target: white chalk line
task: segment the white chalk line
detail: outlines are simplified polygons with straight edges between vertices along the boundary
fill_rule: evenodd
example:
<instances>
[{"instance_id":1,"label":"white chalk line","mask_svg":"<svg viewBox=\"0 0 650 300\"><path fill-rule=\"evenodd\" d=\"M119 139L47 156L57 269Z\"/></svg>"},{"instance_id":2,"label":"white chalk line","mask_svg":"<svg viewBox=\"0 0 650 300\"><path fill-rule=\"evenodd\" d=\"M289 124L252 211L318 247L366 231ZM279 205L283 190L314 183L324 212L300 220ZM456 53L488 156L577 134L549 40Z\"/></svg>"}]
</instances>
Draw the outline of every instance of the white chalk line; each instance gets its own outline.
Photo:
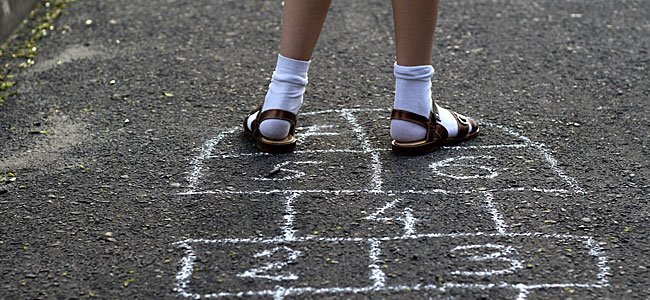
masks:
<instances>
[{"instance_id":1,"label":"white chalk line","mask_svg":"<svg viewBox=\"0 0 650 300\"><path fill-rule=\"evenodd\" d=\"M336 190L314 189L303 190L299 189L289 189L283 190L279 189L267 190L250 190L246 191L220 190L194 191L176 193L175 195L182 196L213 194L240 195L263 195L286 194L298 193L303 194L332 194L336 195L343 194L374 194L378 195L407 194L429 195L436 194L456 195L463 194L470 194L488 192L496 193L499 192L532 192L558 194L569 194L573 192L563 189L551 189L529 188L519 187L517 188L496 189L482 190L467 190L455 191L439 189L421 190L414 190L392 191L394 190L381 191L364 189L352 190Z\"/></svg>"},{"instance_id":2,"label":"white chalk line","mask_svg":"<svg viewBox=\"0 0 650 300\"><path fill-rule=\"evenodd\" d=\"M344 113L348 113L369 112L389 112L389 109L385 108L372 109L370 108L356 108L354 109L333 109L318 111L309 112L301 113L301 115L306 116L311 116L323 114L340 113L338 114Z\"/></svg>"},{"instance_id":3,"label":"white chalk line","mask_svg":"<svg viewBox=\"0 0 650 300\"><path fill-rule=\"evenodd\" d=\"M176 285L174 289L180 296L187 297L195 298L194 294L186 292L190 283L190 277L192 276L194 263L196 259L196 255L193 250L190 243L179 242L174 244L178 245L178 246L185 249L185 256L181 259L180 263L181 267L180 271L176 274Z\"/></svg>"},{"instance_id":4,"label":"white chalk line","mask_svg":"<svg viewBox=\"0 0 650 300\"><path fill-rule=\"evenodd\" d=\"M373 283L373 288L385 288L386 274L381 270L381 263L380 259L381 251L381 242L375 239L369 239L370 248L369 253L370 263L369 267L370 271L370 279Z\"/></svg>"},{"instance_id":5,"label":"white chalk line","mask_svg":"<svg viewBox=\"0 0 650 300\"><path fill-rule=\"evenodd\" d=\"M291 240L287 240L282 237L264 238L265 237L251 238L236 238L214 239L188 239L173 243L174 245L193 244L234 244L241 243L264 244L279 244L291 242L343 242L368 243L370 239L375 239L381 242L407 240L413 240L427 238L471 238L475 237L498 238L512 238L521 237L576 240L585 241L593 237L587 236L564 234L553 234L538 232L516 233L499 233L477 232L471 233L432 233L409 235L374 237L370 238L358 237L320 237L312 236L296 237Z\"/></svg>"},{"instance_id":6,"label":"white chalk line","mask_svg":"<svg viewBox=\"0 0 650 300\"><path fill-rule=\"evenodd\" d=\"M284 288L280 287L270 290L249 291L241 292L224 292L207 294L187 293L187 298L231 298L254 297L272 296L276 299L283 299L288 296L312 295L335 294L365 294L375 292L395 292L434 291L444 292L455 289L477 290L508 289L519 291L526 290L557 288L602 288L606 286L598 284L570 283L538 284L529 285L519 284L500 283L496 284L473 284L451 283L446 283L442 285L425 284L384 286L381 289L374 286L358 287L331 287L325 288L303 287L299 288L293 287Z\"/></svg>"},{"instance_id":7,"label":"white chalk line","mask_svg":"<svg viewBox=\"0 0 650 300\"><path fill-rule=\"evenodd\" d=\"M369 150L357 149L324 149L302 150L297 150L289 155L312 154L336 154L340 153L361 154L367 154L375 152L391 152L391 148L377 148ZM509 148L516 149L532 147L527 144L497 144L495 145L476 145L454 146L443 146L441 151L446 150L458 151L467 150L496 149ZM263 152L256 152L252 153L224 154L210 156L211 159L218 158L225 159L247 157L274 156L279 156L276 154L271 154Z\"/></svg>"},{"instance_id":8,"label":"white chalk line","mask_svg":"<svg viewBox=\"0 0 650 300\"><path fill-rule=\"evenodd\" d=\"M204 160L211 156L212 153L217 144L227 136L225 135L232 134L239 127L235 127L224 131L218 134L216 137L205 142L201 149L200 154L194 158L191 162L192 170L188 176L187 180L188 182L188 192L194 191L199 182L199 181L203 174L203 164Z\"/></svg>"},{"instance_id":9,"label":"white chalk line","mask_svg":"<svg viewBox=\"0 0 650 300\"><path fill-rule=\"evenodd\" d=\"M313 165L322 164L322 161L293 161L295 162L287 161L283 162L275 165L272 170L268 175L254 177L250 178L255 181L286 181L300 178L306 175L306 173L301 171L285 168L286 166L291 164L304 165ZM278 178L270 178L270 175L277 173L277 172L281 171L293 174L293 175L286 176Z\"/></svg>"},{"instance_id":10,"label":"white chalk line","mask_svg":"<svg viewBox=\"0 0 650 300\"><path fill-rule=\"evenodd\" d=\"M325 129L329 129L337 127L333 125L311 125L313 126L303 127L299 127L295 129L298 131L306 131L300 133L300 136L304 138L315 136L336 136L340 135L339 133L335 132L323 132L320 130Z\"/></svg>"},{"instance_id":11,"label":"white chalk line","mask_svg":"<svg viewBox=\"0 0 650 300\"><path fill-rule=\"evenodd\" d=\"M291 272L283 274L272 275L267 272L269 272L282 270L285 266L295 262L302 254L302 252L297 250L292 249L286 246L282 246L280 247L276 247L270 250L265 250L254 254L253 258L270 258L275 254L279 252L286 252L286 256L285 260L277 262L268 262L260 267L250 269L236 275L237 277L246 278L260 278L275 281L284 281L297 280L299 277Z\"/></svg>"},{"instance_id":12,"label":"white chalk line","mask_svg":"<svg viewBox=\"0 0 650 300\"><path fill-rule=\"evenodd\" d=\"M494 200L493 194L490 192L483 192L485 206L492 219L495 224L495 228L498 233L505 234L508 227L505 222L502 215L495 205Z\"/></svg>"},{"instance_id":13,"label":"white chalk line","mask_svg":"<svg viewBox=\"0 0 650 300\"><path fill-rule=\"evenodd\" d=\"M402 200L398 198L390 202L389 202L384 206L378 209L367 217L364 219L375 221L384 221L387 219L385 218L379 218L379 215L384 214L385 211L394 207Z\"/></svg>"},{"instance_id":14,"label":"white chalk line","mask_svg":"<svg viewBox=\"0 0 650 300\"><path fill-rule=\"evenodd\" d=\"M510 263L510 267L505 269L495 270L471 271L455 271L450 274L468 276L479 276L484 277L497 275L512 274L518 270L523 268L521 261L516 259L507 257L508 255L515 254L516 250L511 246L507 246L489 243L485 244L469 245L458 246L452 249L451 252L455 252L464 250L483 249L493 249L499 251L481 255L473 255L467 259L474 262L479 262L493 260L504 261Z\"/></svg>"},{"instance_id":15,"label":"white chalk line","mask_svg":"<svg viewBox=\"0 0 650 300\"><path fill-rule=\"evenodd\" d=\"M414 235L416 232L415 225L418 220L413 215L412 209L409 207L405 208L401 213L399 217L395 218L385 217L378 217L383 214L384 214L386 210L394 208L402 199L398 198L388 203L385 206L380 208L376 211L365 218L366 220L382 222L393 221L398 221L402 223L404 227L404 235Z\"/></svg>"},{"instance_id":16,"label":"white chalk line","mask_svg":"<svg viewBox=\"0 0 650 300\"><path fill-rule=\"evenodd\" d=\"M536 142L534 142L528 138L511 129L501 125L487 123L487 125L493 127L498 128L507 133L523 141L527 144L531 145L531 147L536 148L549 165L549 167L573 189L575 193L582 194L586 193L582 187L578 184L575 178L568 176L560 166L559 168L557 161L550 153L546 148L545 144Z\"/></svg>"},{"instance_id":17,"label":"white chalk line","mask_svg":"<svg viewBox=\"0 0 650 300\"><path fill-rule=\"evenodd\" d=\"M381 191L382 189L383 181L381 177L382 169L382 164L381 160L379 156L379 152L375 151L367 138L366 133L364 129L359 123L356 117L350 112L343 112L341 115L352 125L354 133L361 143L362 150L370 153L372 158L372 162L371 167L372 171L371 186L371 190L376 191Z\"/></svg>"},{"instance_id":18,"label":"white chalk line","mask_svg":"<svg viewBox=\"0 0 650 300\"><path fill-rule=\"evenodd\" d=\"M517 290L519 291L519 293L515 299L518 300L525 300L527 299L529 294L530 294L530 290L529 289L521 288Z\"/></svg>"},{"instance_id":19,"label":"white chalk line","mask_svg":"<svg viewBox=\"0 0 650 300\"><path fill-rule=\"evenodd\" d=\"M412 209L408 207L403 210L403 215L402 220L404 224L404 234L407 235L413 235L416 233L415 226L416 222L420 221L414 217Z\"/></svg>"},{"instance_id":20,"label":"white chalk line","mask_svg":"<svg viewBox=\"0 0 650 300\"><path fill-rule=\"evenodd\" d=\"M529 191L546 193L561 194L568 194L572 193L571 191L564 189L554 189L534 188L520 187L516 187L514 188L508 188L500 190L502 192L529 192ZM496 192L496 190L489 190L492 192Z\"/></svg>"},{"instance_id":21,"label":"white chalk line","mask_svg":"<svg viewBox=\"0 0 650 300\"><path fill-rule=\"evenodd\" d=\"M432 162L429 167L435 175L459 180L472 179L492 179L498 176L498 173L493 168L480 163L481 159L492 160L496 160L496 158L492 156L487 155L483 156L469 156L453 157L438 161ZM452 166L457 167L466 167L471 168L472 166L490 173L486 175L477 174L475 175L461 175L445 173L438 169ZM464 161L466 160L470 161L467 163L457 163L457 161Z\"/></svg>"},{"instance_id":22,"label":"white chalk line","mask_svg":"<svg viewBox=\"0 0 650 300\"><path fill-rule=\"evenodd\" d=\"M608 278L611 274L611 270L609 266L609 260L602 249L593 238L594 237L590 237L584 241L585 245L589 248L589 254L595 257L597 257L598 261L597 265L599 269L598 277L599 279L599 283L606 285L610 283Z\"/></svg>"},{"instance_id":23,"label":"white chalk line","mask_svg":"<svg viewBox=\"0 0 650 300\"><path fill-rule=\"evenodd\" d=\"M293 206L293 201L297 199L301 194L297 193L293 193L285 197L285 201L284 205L285 209L285 214L283 217L284 223L281 227L283 234L284 240L291 241L295 239L295 235L296 231L294 227L295 212Z\"/></svg>"}]
</instances>

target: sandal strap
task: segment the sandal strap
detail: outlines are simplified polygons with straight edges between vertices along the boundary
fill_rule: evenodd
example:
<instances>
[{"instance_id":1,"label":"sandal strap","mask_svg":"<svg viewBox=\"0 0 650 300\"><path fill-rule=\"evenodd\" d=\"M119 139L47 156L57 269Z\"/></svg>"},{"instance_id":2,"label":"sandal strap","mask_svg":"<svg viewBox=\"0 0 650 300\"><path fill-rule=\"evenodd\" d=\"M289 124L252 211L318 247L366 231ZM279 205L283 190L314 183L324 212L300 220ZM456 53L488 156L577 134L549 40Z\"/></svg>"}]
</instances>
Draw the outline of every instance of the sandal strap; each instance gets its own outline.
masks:
<instances>
[{"instance_id":1,"label":"sandal strap","mask_svg":"<svg viewBox=\"0 0 650 300\"><path fill-rule=\"evenodd\" d=\"M434 105L434 111L432 111L430 116L430 120L433 120L428 124L430 124L427 130L427 140L432 141L435 143L443 143L448 137L448 132L444 126L442 125L439 117L438 112Z\"/></svg>"},{"instance_id":2,"label":"sandal strap","mask_svg":"<svg viewBox=\"0 0 650 300\"><path fill-rule=\"evenodd\" d=\"M271 109L266 111L259 113L256 119L253 123L254 131L253 129L254 135L262 136L259 130L259 124L266 120L271 119L277 119L286 121L290 123L289 136L295 135L295 129L297 122L297 117L294 113L287 111L279 109Z\"/></svg>"},{"instance_id":3,"label":"sandal strap","mask_svg":"<svg viewBox=\"0 0 650 300\"><path fill-rule=\"evenodd\" d=\"M404 121L411 122L426 128L429 128L430 124L430 120L426 117L408 111L396 109L393 109L391 113L391 119Z\"/></svg>"},{"instance_id":4,"label":"sandal strap","mask_svg":"<svg viewBox=\"0 0 650 300\"><path fill-rule=\"evenodd\" d=\"M278 119L287 121L291 124L292 128L296 124L297 120L296 115L291 112L283 110L277 109L271 109L261 113L258 117L258 122L260 123L265 120L270 119Z\"/></svg>"},{"instance_id":5,"label":"sandal strap","mask_svg":"<svg viewBox=\"0 0 650 300\"><path fill-rule=\"evenodd\" d=\"M251 125L249 129L248 122L249 118L256 113L257 113L262 110L263 106L263 102L262 102L254 109L249 112L246 116L243 121L244 130L251 133L256 131L258 118L254 119L251 123Z\"/></svg>"},{"instance_id":6,"label":"sandal strap","mask_svg":"<svg viewBox=\"0 0 650 300\"><path fill-rule=\"evenodd\" d=\"M452 115L453 115L456 121L458 130L457 136L462 138L468 135L470 130L470 124L468 118L464 116L452 111Z\"/></svg>"},{"instance_id":7,"label":"sandal strap","mask_svg":"<svg viewBox=\"0 0 650 300\"><path fill-rule=\"evenodd\" d=\"M446 139L448 135L447 130L440 124L439 117L437 114L437 109L436 112L432 111L429 118L407 111L397 109L393 109L391 113L391 119L400 120L410 122L421 126L427 129L426 138L426 142L439 143Z\"/></svg>"}]
</instances>

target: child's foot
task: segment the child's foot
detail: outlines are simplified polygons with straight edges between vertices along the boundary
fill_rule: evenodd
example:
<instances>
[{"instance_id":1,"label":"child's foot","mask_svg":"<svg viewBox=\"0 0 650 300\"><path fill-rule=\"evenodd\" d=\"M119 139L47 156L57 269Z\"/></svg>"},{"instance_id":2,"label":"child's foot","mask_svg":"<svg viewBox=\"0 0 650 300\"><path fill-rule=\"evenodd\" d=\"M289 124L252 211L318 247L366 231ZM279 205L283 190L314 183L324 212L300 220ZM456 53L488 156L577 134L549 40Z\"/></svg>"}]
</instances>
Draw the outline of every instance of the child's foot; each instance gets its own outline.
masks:
<instances>
[{"instance_id":1,"label":"child's foot","mask_svg":"<svg viewBox=\"0 0 650 300\"><path fill-rule=\"evenodd\" d=\"M308 81L307 74L310 62L296 60L279 55L273 77L263 104L248 115L244 121L244 128L246 132L252 133L258 147L262 151L275 153L282 152L291 152L295 147L294 129L296 124L296 116L302 104L304 91Z\"/></svg>"},{"instance_id":2,"label":"child's foot","mask_svg":"<svg viewBox=\"0 0 650 300\"><path fill-rule=\"evenodd\" d=\"M391 134L394 139L391 144L393 152L400 155L420 155L429 153L434 151L445 145L451 145L474 139L479 133L479 128L478 124L475 120L435 105L435 111L431 112L428 118L422 116L411 112L396 109L392 111L391 118ZM414 132L421 132L424 131L423 135L415 135ZM401 139L400 133L407 138Z\"/></svg>"},{"instance_id":3,"label":"child's foot","mask_svg":"<svg viewBox=\"0 0 650 300\"><path fill-rule=\"evenodd\" d=\"M394 153L405 155L419 155L431 152L443 145L455 144L474 138L478 134L479 128L476 121L452 111L443 108L433 104L431 97L431 78L434 71L430 65L420 66L402 66L395 64L396 90L394 109L391 118L391 135L394 140L392 144Z\"/></svg>"},{"instance_id":4,"label":"child's foot","mask_svg":"<svg viewBox=\"0 0 650 300\"><path fill-rule=\"evenodd\" d=\"M260 113L262 109L262 104L258 108L250 112L248 116L244 120L244 129L246 133L252 134L253 138L258 149L264 152L271 153L286 153L293 152L296 147L295 129L296 125L296 115L288 111L276 109L267 110ZM277 121L283 128L286 122L289 126L286 135L279 139L272 139L262 134L259 124L265 124L271 121ZM284 128L279 129L284 130Z\"/></svg>"}]
</instances>

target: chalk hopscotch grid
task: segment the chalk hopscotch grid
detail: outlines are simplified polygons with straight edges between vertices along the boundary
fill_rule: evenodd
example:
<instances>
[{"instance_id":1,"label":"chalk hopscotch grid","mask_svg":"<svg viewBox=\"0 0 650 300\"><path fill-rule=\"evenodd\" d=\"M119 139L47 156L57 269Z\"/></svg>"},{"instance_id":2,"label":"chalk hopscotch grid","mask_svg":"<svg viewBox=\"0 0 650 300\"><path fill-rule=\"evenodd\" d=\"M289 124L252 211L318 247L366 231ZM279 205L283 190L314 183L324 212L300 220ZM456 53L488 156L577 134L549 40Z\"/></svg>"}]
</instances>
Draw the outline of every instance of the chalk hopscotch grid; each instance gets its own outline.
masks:
<instances>
[{"instance_id":1,"label":"chalk hopscotch grid","mask_svg":"<svg viewBox=\"0 0 650 300\"><path fill-rule=\"evenodd\" d=\"M371 183L369 188L362 190L358 190L358 192L382 193L382 186L383 182L381 178L382 166L378 153L391 151L386 148L373 148L368 140L364 129L358 122L353 113L368 112L384 112L386 109L334 109L315 112L308 112L301 115L309 116L332 113L338 113L352 125L354 133L361 143L361 150L348 149L302 150L295 151L294 154L316 154L339 153L370 154L372 159L371 169L373 170ZM565 182L571 190L551 189L520 188L520 190L567 193L585 194L584 189L577 183L575 179L567 175L543 144L535 142L513 130L503 126L482 121L481 126L497 128L523 142L514 144L476 145L447 146L442 149L449 150L490 149L510 148L514 149L523 148L534 148L548 164L553 172ZM200 150L200 154L191 161L191 171L187 177L188 185L186 190L176 195L225 194L230 194L234 191L222 190L197 190L201 179L204 174L204 160L209 159L225 159L252 156L267 156L271 154L261 152L249 153L213 155L214 147L226 137L236 133L239 127L235 127L220 132L216 137L206 141ZM296 190L291 192L319 193L321 190ZM268 194L270 191L247 191L243 193L256 194ZM502 191L512 191L511 187ZM499 190L491 190L496 193Z\"/></svg>"},{"instance_id":2,"label":"chalk hopscotch grid","mask_svg":"<svg viewBox=\"0 0 650 300\"><path fill-rule=\"evenodd\" d=\"M515 144L445 147L450 150L463 149L534 148L557 175L570 186L572 190L560 189L544 189L519 187L485 191L449 191L440 189L426 190L387 191L382 189L383 181L381 177L382 165L379 154L390 149L374 149L366 136L365 130L358 122L355 113L366 112L382 112L386 109L341 109L306 113L302 115L316 115L332 113L339 113L353 128L354 134L361 143L361 150L334 149L330 150L302 150L294 153L354 153L371 155L372 178L369 188L362 190L287 190L247 191L225 191L219 190L197 191L203 172L205 159L224 159L240 157L269 155L265 153L252 153L213 155L214 149L225 137L236 132L236 128L226 130L206 142L191 163L192 170L188 176L188 189L176 195L225 194L285 194L283 223L281 227L282 235L275 238L239 238L214 240L190 239L174 243L185 250L185 255L180 262L181 268L176 277L176 285L174 289L181 296L193 298L210 298L256 296L271 296L275 299L282 299L286 296L309 294L365 293L383 291L410 291L433 290L443 291L454 288L475 289L483 290L497 288L513 289L519 293L516 299L526 299L531 290L551 288L601 288L609 285L608 277L610 273L608 258L593 237L561 234L523 233L508 233L506 223L494 202L493 193L500 191L512 192L525 191L562 194L570 193L581 194L586 193L578 184L575 179L565 174L544 144L534 142L522 135L506 127L489 123L481 125L497 128L523 142L523 144ZM581 240L591 255L597 259L598 282L586 283L526 284L474 284L448 283L441 285L409 285L387 286L385 275L378 265L381 254L381 243L386 241L425 238L481 237L517 237L560 238ZM271 290L215 293L202 295L188 292L190 280L196 258L192 244L200 243L207 244L250 243L265 244L276 244L308 241L335 242L363 242L369 244L369 276L373 284L365 287L307 288L279 287ZM406 194L471 194L478 193L483 195L485 208L491 217L497 233L490 233L416 234L413 228L414 220L405 219L405 235L395 237L349 238L298 237L293 226L296 212L293 207L293 202L302 195L310 193L335 194L346 194L367 193L393 195ZM379 209L378 213L395 204L399 199ZM309 135L318 135L309 130ZM325 136L333 133L320 133Z\"/></svg>"},{"instance_id":3,"label":"chalk hopscotch grid","mask_svg":"<svg viewBox=\"0 0 650 300\"><path fill-rule=\"evenodd\" d=\"M177 275L175 291L183 297L196 298L211 298L255 296L272 296L276 299L282 299L287 296L297 296L307 294L337 294L342 293L353 294L390 291L388 292L437 290L443 292L449 289L472 289L485 290L498 288L515 290L519 292L517 300L524 300L531 290L540 289L563 288L601 288L609 286L610 269L607 262L608 258L593 237L565 234L525 233L479 233L456 233L444 234L436 233L366 238L336 238L307 236L303 237L295 237L289 240L282 237L268 238L222 239L218 240L198 239L189 239L173 243L179 247L185 249L185 255L181 261L181 269ZM385 285L385 275L378 265L379 258L381 254L380 244L384 242L428 238L467 238L469 237L510 238L525 237L547 239L575 240L583 243L589 254L597 259L597 281L584 283L513 284L504 282L491 284L446 283L441 285L429 284L401 285ZM289 242L298 243L311 241L337 243L346 242L365 243L369 244L369 255L371 263L368 267L370 271L369 279L374 283L370 286L354 287L338 287L316 288L311 287L299 288L289 288L279 287L268 290L200 294L187 292L193 271L196 254L192 245L197 244L265 244L269 245L284 244Z\"/></svg>"},{"instance_id":4,"label":"chalk hopscotch grid","mask_svg":"<svg viewBox=\"0 0 650 300\"><path fill-rule=\"evenodd\" d=\"M593 237L565 234L525 233L505 233L505 223L501 229L498 224L502 222L499 212L495 210L490 210L499 231L498 233L455 233L445 234L439 233L417 234L409 234L405 227L405 234L401 236L393 236L362 238L317 237L313 236L296 237L293 222L296 213L292 203L302 195L295 193L285 195L285 215L283 216L282 235L274 238L236 238L212 240L204 239L189 239L174 243L185 250L185 255L181 261L181 269L176 278L176 285L175 289L182 297L197 298L250 297L272 297L277 300L289 296L329 294L358 294L387 291L388 292L436 290L442 292L451 289L463 289L484 290L497 288L514 290L518 292L517 300L526 299L531 290L557 288L601 288L609 285L608 277L609 273L608 258ZM448 283L441 285L427 284L405 285L385 285L386 278L378 263L381 255L380 244L384 242L428 238L468 238L471 237L513 238L520 237L572 240L581 241L590 254L597 260L597 282L583 283L511 284L507 283L489 284L472 284ZM360 287L294 288L279 287L269 290L200 294L188 292L190 281L193 271L196 254L192 245L197 244L252 244L281 245L287 243L301 243L310 241L336 243L346 242L365 243L369 245L369 256L371 263L368 267L370 271L369 277L374 285ZM375 217L397 204L397 199L378 209ZM485 192L487 206L492 200L489 192Z\"/></svg>"}]
</instances>

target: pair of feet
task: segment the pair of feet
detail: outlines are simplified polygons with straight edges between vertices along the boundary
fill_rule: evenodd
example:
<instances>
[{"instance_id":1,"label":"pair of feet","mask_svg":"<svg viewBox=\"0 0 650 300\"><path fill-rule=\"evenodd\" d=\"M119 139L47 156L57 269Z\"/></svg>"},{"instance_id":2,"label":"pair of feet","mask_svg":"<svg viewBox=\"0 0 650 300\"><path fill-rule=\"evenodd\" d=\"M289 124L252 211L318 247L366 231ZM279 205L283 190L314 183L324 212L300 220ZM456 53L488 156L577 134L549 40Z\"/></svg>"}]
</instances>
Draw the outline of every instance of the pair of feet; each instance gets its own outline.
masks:
<instances>
[{"instance_id":1,"label":"pair of feet","mask_svg":"<svg viewBox=\"0 0 650 300\"><path fill-rule=\"evenodd\" d=\"M473 120L449 110L436 106L431 96L431 79L435 71L431 65L405 66L394 63L395 87L395 101L391 124L392 148L395 153L405 155L417 155L429 153L443 146L469 140L478 134L478 124ZM283 153L294 151L296 144L295 130L296 126L296 116L303 102L303 95L308 82L308 73L310 62L286 57L280 54L263 104L249 114L244 122L244 130L252 135L258 148L264 152Z\"/></svg>"},{"instance_id":2,"label":"pair of feet","mask_svg":"<svg viewBox=\"0 0 650 300\"><path fill-rule=\"evenodd\" d=\"M406 110L394 109L391 114L392 126L399 126L412 129L425 131L424 138L413 140L398 140L394 135L391 144L393 153L400 155L421 155L433 152L443 146L457 144L475 138L479 132L479 127L476 120L438 106L434 104L428 118ZM295 130L297 123L295 114L289 111L278 109L263 110L263 104L246 115L243 123L245 132L252 136L258 149L268 153L286 153L293 152L296 147L296 141ZM264 135L260 129L260 124L266 121L278 121L289 122L289 132L283 138L270 138Z\"/></svg>"}]
</instances>

